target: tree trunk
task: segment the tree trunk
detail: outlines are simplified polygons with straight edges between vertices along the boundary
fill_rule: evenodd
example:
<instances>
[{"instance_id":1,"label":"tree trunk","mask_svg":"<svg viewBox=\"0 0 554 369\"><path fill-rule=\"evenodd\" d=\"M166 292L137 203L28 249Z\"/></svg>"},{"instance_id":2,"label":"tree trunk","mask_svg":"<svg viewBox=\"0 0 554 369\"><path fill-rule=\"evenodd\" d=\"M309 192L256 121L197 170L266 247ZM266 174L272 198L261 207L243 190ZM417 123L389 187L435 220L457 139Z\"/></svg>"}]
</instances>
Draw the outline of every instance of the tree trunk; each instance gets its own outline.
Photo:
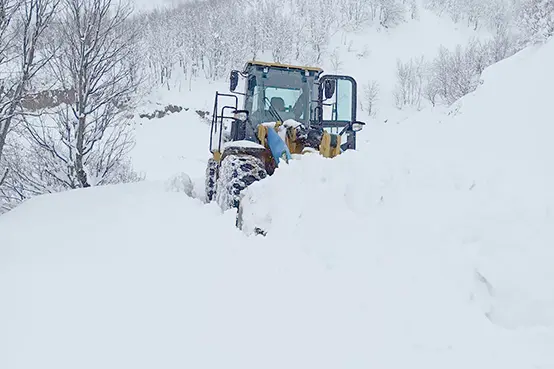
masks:
<instances>
[{"instance_id":1,"label":"tree trunk","mask_svg":"<svg viewBox=\"0 0 554 369\"><path fill-rule=\"evenodd\" d=\"M76 150L75 165L76 175L79 182L80 186L85 188L90 187L84 167L83 161L84 143L86 116L80 116L78 121L77 134Z\"/></svg>"}]
</instances>

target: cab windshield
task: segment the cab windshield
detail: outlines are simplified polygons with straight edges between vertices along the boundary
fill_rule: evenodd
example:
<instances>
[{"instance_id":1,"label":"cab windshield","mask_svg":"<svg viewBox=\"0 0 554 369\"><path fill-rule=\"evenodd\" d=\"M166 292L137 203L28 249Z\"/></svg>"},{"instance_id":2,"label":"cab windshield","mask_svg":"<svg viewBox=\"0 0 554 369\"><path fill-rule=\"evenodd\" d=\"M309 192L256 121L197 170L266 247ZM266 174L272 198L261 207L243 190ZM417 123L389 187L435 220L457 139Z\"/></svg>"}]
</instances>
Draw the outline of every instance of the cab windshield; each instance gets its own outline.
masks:
<instances>
[{"instance_id":1,"label":"cab windshield","mask_svg":"<svg viewBox=\"0 0 554 369\"><path fill-rule=\"evenodd\" d=\"M295 88L268 86L256 86L254 90L253 111L259 111L263 110L270 114L270 106L277 111L278 114L283 121L290 119L300 120L304 120L304 113L303 104L301 99L302 91L300 88Z\"/></svg>"},{"instance_id":2,"label":"cab windshield","mask_svg":"<svg viewBox=\"0 0 554 369\"><path fill-rule=\"evenodd\" d=\"M251 112L250 117L251 124L254 126L264 122L273 122L278 119L272 112L274 109L283 121L292 119L304 124L308 124L310 117L310 102L311 90L314 80L314 75L305 76L302 71L294 70L269 69L265 74L260 70L252 71L250 78L253 80L246 101L246 108Z\"/></svg>"}]
</instances>

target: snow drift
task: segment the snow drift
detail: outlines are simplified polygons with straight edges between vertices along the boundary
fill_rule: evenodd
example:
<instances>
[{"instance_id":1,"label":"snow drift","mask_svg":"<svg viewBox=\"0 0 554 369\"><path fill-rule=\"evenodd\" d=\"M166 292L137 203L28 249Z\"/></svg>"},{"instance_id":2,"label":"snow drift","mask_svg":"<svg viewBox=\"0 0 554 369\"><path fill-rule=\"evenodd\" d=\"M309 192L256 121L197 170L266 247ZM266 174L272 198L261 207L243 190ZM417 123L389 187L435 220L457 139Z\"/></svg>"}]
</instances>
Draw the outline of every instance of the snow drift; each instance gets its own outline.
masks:
<instances>
[{"instance_id":1,"label":"snow drift","mask_svg":"<svg viewBox=\"0 0 554 369\"><path fill-rule=\"evenodd\" d=\"M0 218L0 369L54 368L285 368L515 368L554 367L552 248L554 237L551 219L553 170L547 162L553 155L547 141L552 129L549 125L548 87L554 80L554 73L547 67L554 62L554 42L530 49L486 71L482 87L458 103L449 115L427 112L398 126L369 126L360 139L360 150L329 161L312 153L279 168L274 176L251 186L245 194L245 233L234 228L235 214L189 196L197 190L185 174L171 180L89 189L36 197ZM139 158L145 167L151 163L161 166L153 177L162 180L178 171L162 168L164 163L186 164L199 173L205 156L195 152L177 161L145 155L148 150L164 149L163 137L159 137ZM244 235L254 226L262 226L269 231L267 237ZM164 127L184 130L179 124Z\"/></svg>"},{"instance_id":2,"label":"snow drift","mask_svg":"<svg viewBox=\"0 0 554 369\"><path fill-rule=\"evenodd\" d=\"M355 347L344 347L343 337L349 332L359 337L357 305L345 299L339 285L323 267L292 247L285 251L275 247L265 247L245 238L234 228L232 217L221 216L216 206L206 206L180 192L165 192L160 184L141 184L98 188L35 198L2 218L0 260L0 368L122 368L176 368L180 367L213 368L224 366L230 368L277 367L292 360L298 367L321 361L318 349L335 347L335 364L338 365L346 351L361 351ZM338 311L347 315L339 319L331 319Z\"/></svg>"},{"instance_id":3,"label":"snow drift","mask_svg":"<svg viewBox=\"0 0 554 369\"><path fill-rule=\"evenodd\" d=\"M360 150L332 160L307 156L279 168L273 177L252 186L245 193L243 210L244 230L248 235L256 226L265 229L270 237L299 240L310 239L311 251L317 253L327 252L354 259L348 261L371 265L360 253L364 251L373 257L379 252L389 252L399 258L427 255L441 265L451 259L452 265L436 276L466 275L466 283L473 272L473 285L465 285L467 293L491 322L500 327L535 333L546 329L548 339L540 335L539 342L553 344L554 312L554 250L554 223L552 213L554 206L554 170L552 166L554 129L549 119L552 114L550 90L554 80L554 40L545 45L533 47L487 69L483 74L482 85L473 93L460 100L447 113L425 111L399 125L368 127L362 136Z\"/></svg>"},{"instance_id":4,"label":"snow drift","mask_svg":"<svg viewBox=\"0 0 554 369\"><path fill-rule=\"evenodd\" d=\"M531 357L529 348L512 346L519 342L494 329L468 301L468 277L462 273L455 253L431 253L429 248L397 243L393 250L367 240L346 239L344 245L331 243L316 245L322 237L299 239L288 244L269 239L248 238L233 227L233 212L222 214L214 204L206 206L182 192L166 192L162 183L144 183L96 188L34 198L1 218L0 255L0 367L5 368L151 368L155 367L236 368L374 367L395 368L422 366L432 368L526 367Z\"/></svg>"}]
</instances>

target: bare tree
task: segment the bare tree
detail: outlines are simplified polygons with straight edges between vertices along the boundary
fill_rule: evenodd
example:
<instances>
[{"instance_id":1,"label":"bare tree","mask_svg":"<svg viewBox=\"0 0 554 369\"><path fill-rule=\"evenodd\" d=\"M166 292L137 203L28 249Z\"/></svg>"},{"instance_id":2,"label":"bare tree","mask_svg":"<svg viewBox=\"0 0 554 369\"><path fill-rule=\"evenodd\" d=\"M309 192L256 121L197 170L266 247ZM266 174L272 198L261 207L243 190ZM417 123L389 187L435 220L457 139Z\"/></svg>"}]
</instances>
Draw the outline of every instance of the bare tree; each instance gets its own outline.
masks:
<instances>
[{"instance_id":1,"label":"bare tree","mask_svg":"<svg viewBox=\"0 0 554 369\"><path fill-rule=\"evenodd\" d=\"M380 4L380 13L379 20L382 27L389 28L394 27L404 21L405 17L406 8L404 4L395 0L379 0Z\"/></svg>"},{"instance_id":2,"label":"bare tree","mask_svg":"<svg viewBox=\"0 0 554 369\"><path fill-rule=\"evenodd\" d=\"M410 0L409 6L410 10L410 15L411 19L419 20L419 10L418 5L416 0Z\"/></svg>"},{"instance_id":3,"label":"bare tree","mask_svg":"<svg viewBox=\"0 0 554 369\"><path fill-rule=\"evenodd\" d=\"M49 160L49 156L42 156L43 152L38 152L35 147L28 147L25 139L21 136L16 136L16 139L8 140L5 150L6 150L5 160L10 170L10 175L6 177L5 183L0 190L0 213L10 210L26 199L41 194L55 192L58 188L55 182L49 180L49 175L51 168L43 164Z\"/></svg>"},{"instance_id":4,"label":"bare tree","mask_svg":"<svg viewBox=\"0 0 554 369\"><path fill-rule=\"evenodd\" d=\"M410 105L420 109L424 86L425 64L424 58L422 57L418 59L411 59L404 64L401 60L397 59L397 83L393 92L396 104L396 106L400 109L407 105Z\"/></svg>"},{"instance_id":5,"label":"bare tree","mask_svg":"<svg viewBox=\"0 0 554 369\"><path fill-rule=\"evenodd\" d=\"M529 43L539 43L547 40L554 35L554 0L523 0L518 20L518 24L523 33L524 42Z\"/></svg>"},{"instance_id":6,"label":"bare tree","mask_svg":"<svg viewBox=\"0 0 554 369\"><path fill-rule=\"evenodd\" d=\"M340 51L338 47L333 50L333 52L329 55L331 65L334 73L338 73L341 71L343 63L341 60Z\"/></svg>"},{"instance_id":7,"label":"bare tree","mask_svg":"<svg viewBox=\"0 0 554 369\"><path fill-rule=\"evenodd\" d=\"M49 162L43 165L51 169L49 174L60 185L67 188L87 187L124 181L135 178L125 157L133 144L126 113L131 103L131 99L140 82L136 72L136 56L133 52L138 40L138 28L128 19L133 9L127 4L119 3L115 4L110 0L63 0L65 8L57 28L61 42L60 51L50 65L54 76L64 89L74 91L74 104L64 105L53 114L37 119L27 119L26 127L31 139L31 144L43 151L42 160L49 158Z\"/></svg>"},{"instance_id":8,"label":"bare tree","mask_svg":"<svg viewBox=\"0 0 554 369\"><path fill-rule=\"evenodd\" d=\"M367 107L367 111L369 116L375 115L375 104L377 100L379 91L379 85L377 81L373 80L364 85L364 101Z\"/></svg>"},{"instance_id":9,"label":"bare tree","mask_svg":"<svg viewBox=\"0 0 554 369\"><path fill-rule=\"evenodd\" d=\"M21 112L21 103L26 94L29 83L34 77L50 60L51 56L46 53L41 56L41 39L52 20L60 0L0 0L0 72L7 76L0 81L0 162L1 160L7 137L13 121ZM0 176L0 186L5 182L8 175L7 167Z\"/></svg>"},{"instance_id":10,"label":"bare tree","mask_svg":"<svg viewBox=\"0 0 554 369\"><path fill-rule=\"evenodd\" d=\"M0 185L1 187L4 183L6 179L9 172L9 168L7 167L6 167L3 172L0 176Z\"/></svg>"},{"instance_id":11,"label":"bare tree","mask_svg":"<svg viewBox=\"0 0 554 369\"><path fill-rule=\"evenodd\" d=\"M427 100L431 103L434 108L437 102L437 96L440 92L440 87L438 84L438 80L433 74L432 66L427 68L430 70L427 74L426 78L426 82L423 88L424 95Z\"/></svg>"}]
</instances>

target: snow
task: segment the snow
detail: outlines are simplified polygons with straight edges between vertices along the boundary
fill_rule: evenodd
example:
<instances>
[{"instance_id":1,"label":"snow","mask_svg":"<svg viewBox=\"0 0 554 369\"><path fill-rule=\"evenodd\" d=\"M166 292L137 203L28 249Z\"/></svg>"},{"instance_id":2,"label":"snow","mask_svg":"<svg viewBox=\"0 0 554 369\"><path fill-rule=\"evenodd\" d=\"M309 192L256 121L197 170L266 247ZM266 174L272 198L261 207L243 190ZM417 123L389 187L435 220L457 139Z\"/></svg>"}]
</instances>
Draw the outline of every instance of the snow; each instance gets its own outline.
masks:
<instances>
[{"instance_id":1,"label":"snow","mask_svg":"<svg viewBox=\"0 0 554 369\"><path fill-rule=\"evenodd\" d=\"M396 110L393 92L397 81L396 77L397 59L404 61L423 56L428 62L436 56L441 45L453 50L457 45L467 45L470 40L475 39L485 40L491 37L491 33L485 30L474 31L472 27L465 22L455 23L446 16L440 16L422 6L424 2L417 2L420 8L417 20L409 20L389 29L376 25L363 26L359 31L338 30L332 35L320 65L312 65L322 68L325 74L341 74L350 75L355 78L358 84L358 96L359 102L358 119L363 121L394 122L402 121L413 113L411 109ZM186 79L180 67L176 66L172 73L170 82L171 90L165 85L152 89L149 95L152 101L191 106L212 112L215 92L229 93L229 82L227 76L222 80L214 81L206 79L202 76L191 81ZM379 91L374 108L375 116L369 117L366 111L361 109L364 104L364 86L371 80L378 81ZM274 60L270 51L257 56L256 60L269 61ZM305 65L304 61L290 60L291 64ZM334 60L329 56L335 51L339 56L338 60ZM238 92L244 83L244 78L239 78ZM239 95L239 102L243 99Z\"/></svg>"},{"instance_id":2,"label":"snow","mask_svg":"<svg viewBox=\"0 0 554 369\"><path fill-rule=\"evenodd\" d=\"M151 121L147 119L139 119L136 125L136 145L131 155L135 170L145 175L147 180L165 180L186 170L188 174L195 176L204 174L207 161L210 156L209 147L210 124L206 121L202 120L197 113L189 109L188 111L170 114L161 119L155 119Z\"/></svg>"},{"instance_id":3,"label":"snow","mask_svg":"<svg viewBox=\"0 0 554 369\"><path fill-rule=\"evenodd\" d=\"M146 182L138 184L102 187L36 197L1 218L0 283L4 303L0 305L0 367L9 369L37 367L52 368L188 367L201 368L240 368L317 367L322 368L378 366L388 368L423 366L431 368L530 367L528 359L537 364L540 358L524 356L528 349L493 327L468 301L469 279L455 253L439 252L441 247L415 247L401 243L373 243L371 239L336 245L330 231L316 233L314 238L287 243L275 238L246 237L233 227L233 213L221 214L214 204L205 205L181 192L166 192L161 182Z\"/></svg>"},{"instance_id":4,"label":"snow","mask_svg":"<svg viewBox=\"0 0 554 369\"><path fill-rule=\"evenodd\" d=\"M133 7L135 13L148 12L156 9L171 8L184 3L190 2L190 0L131 0L130 3Z\"/></svg>"},{"instance_id":5,"label":"snow","mask_svg":"<svg viewBox=\"0 0 554 369\"><path fill-rule=\"evenodd\" d=\"M303 124L293 119L288 119L284 121L283 124L285 127L289 127L296 128L302 125Z\"/></svg>"},{"instance_id":6,"label":"snow","mask_svg":"<svg viewBox=\"0 0 554 369\"><path fill-rule=\"evenodd\" d=\"M237 140L239 141L225 142L222 146L224 151L227 148L235 147L244 148L258 148L262 149L265 148L264 146L255 142L244 140Z\"/></svg>"},{"instance_id":7,"label":"snow","mask_svg":"<svg viewBox=\"0 0 554 369\"><path fill-rule=\"evenodd\" d=\"M383 297L371 290L372 301L386 301L389 309L391 291L402 291L403 299L413 294L419 298L401 303L401 315L416 313L407 320L421 323L416 336L442 326L459 338L464 337L463 329L471 329L468 341L484 334L499 334L495 339L479 341L480 347L488 347L487 352L494 352L499 340L519 337L518 349L507 349L504 355L514 361L509 367L532 367L532 363L549 367L554 366L554 296L553 245L554 172L550 159L554 154L551 143L554 130L546 118L553 114L548 99L554 74L549 66L554 62L554 40L542 47L530 48L486 70L480 87L447 111L424 111L401 124L389 125L370 124L359 136L362 143L358 152L348 152L332 160L315 155L307 155L280 167L270 179L253 184L245 193L243 204L244 233L251 234L257 226L282 243L309 240L302 247L310 254L321 255L333 269L341 267L360 275L356 280L384 282ZM486 316L489 322L467 328ZM482 363L467 363L468 367L487 367ZM522 347L530 347L531 351L523 354ZM519 357L526 363L514 364Z\"/></svg>"},{"instance_id":8,"label":"snow","mask_svg":"<svg viewBox=\"0 0 554 369\"><path fill-rule=\"evenodd\" d=\"M167 98L191 109L153 120L137 119L133 164L148 180L140 183L84 189L36 197L0 217L0 369L57 368L297 368L496 368L517 369L554 367L554 262L552 211L554 204L554 181L550 92L554 79L554 40L545 45L532 47L484 71L482 86L449 109L425 110L398 124L382 124L372 119L359 134L358 149L329 160L315 153L301 156L278 168L272 177L252 185L245 193L244 210L245 230L235 229L235 213L203 202L203 175L209 154L209 125L193 109L209 109L214 85L203 85L195 92L173 91ZM269 231L266 237L248 235L255 225ZM412 48L426 47L414 42Z\"/></svg>"}]
</instances>

